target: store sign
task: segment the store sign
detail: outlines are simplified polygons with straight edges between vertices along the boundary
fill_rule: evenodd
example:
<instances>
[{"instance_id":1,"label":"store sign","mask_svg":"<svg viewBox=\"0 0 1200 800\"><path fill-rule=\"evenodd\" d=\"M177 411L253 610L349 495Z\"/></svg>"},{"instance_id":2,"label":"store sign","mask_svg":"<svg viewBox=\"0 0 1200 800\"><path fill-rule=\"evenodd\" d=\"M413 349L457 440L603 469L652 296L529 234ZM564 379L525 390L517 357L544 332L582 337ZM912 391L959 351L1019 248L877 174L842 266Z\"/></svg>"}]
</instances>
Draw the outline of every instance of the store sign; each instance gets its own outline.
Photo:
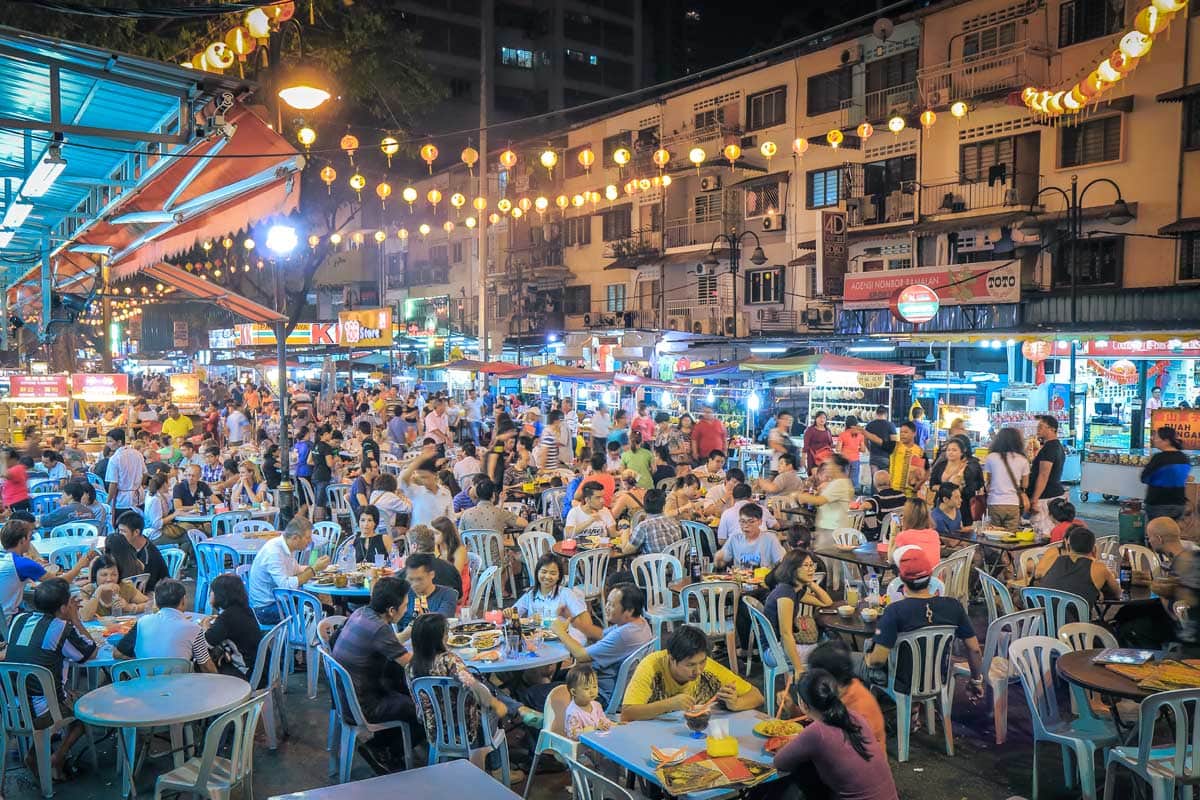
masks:
<instances>
[{"instance_id":1,"label":"store sign","mask_svg":"<svg viewBox=\"0 0 1200 800\"><path fill-rule=\"evenodd\" d=\"M940 302L938 293L929 287L919 284L903 287L894 295L891 307L894 315L903 321L913 324L924 324L935 318L940 307Z\"/></svg>"},{"instance_id":2,"label":"store sign","mask_svg":"<svg viewBox=\"0 0 1200 800\"><path fill-rule=\"evenodd\" d=\"M1151 412L1151 425L1154 430L1163 426L1169 426L1175 429L1182 442L1182 450L1200 450L1200 409L1184 409L1180 408L1166 409L1161 408Z\"/></svg>"},{"instance_id":3,"label":"store sign","mask_svg":"<svg viewBox=\"0 0 1200 800\"><path fill-rule=\"evenodd\" d=\"M1169 358L1176 357L1200 357L1200 340L1169 339L1164 341L1152 340L1140 340L1118 341L1102 340L1086 341L1081 344L1082 353L1087 356L1104 358L1141 357ZM1064 341L1062 349L1067 349Z\"/></svg>"},{"instance_id":4,"label":"store sign","mask_svg":"<svg viewBox=\"0 0 1200 800\"><path fill-rule=\"evenodd\" d=\"M352 346L389 347L393 344L392 311L389 307L339 312L339 344Z\"/></svg>"},{"instance_id":5,"label":"store sign","mask_svg":"<svg viewBox=\"0 0 1200 800\"><path fill-rule=\"evenodd\" d=\"M170 375L171 397L172 401L177 403L193 404L199 402L199 375L192 373L182 373Z\"/></svg>"},{"instance_id":6,"label":"store sign","mask_svg":"<svg viewBox=\"0 0 1200 800\"><path fill-rule=\"evenodd\" d=\"M67 398L69 390L67 375L31 375L29 376L13 376L10 380L10 397L14 399L27 400L62 400Z\"/></svg>"},{"instance_id":7,"label":"store sign","mask_svg":"<svg viewBox=\"0 0 1200 800\"><path fill-rule=\"evenodd\" d=\"M841 211L823 211L821 244L822 248L822 282L823 294L827 297L837 297L843 295L845 282L848 278L847 219L846 213Z\"/></svg>"},{"instance_id":8,"label":"store sign","mask_svg":"<svg viewBox=\"0 0 1200 800\"><path fill-rule=\"evenodd\" d=\"M175 320L173 323L173 346L177 349L187 349L189 346L189 329L188 322L184 320Z\"/></svg>"},{"instance_id":9,"label":"store sign","mask_svg":"<svg viewBox=\"0 0 1200 800\"><path fill-rule=\"evenodd\" d=\"M129 392L128 381L128 376L122 373L108 374L77 373L71 375L71 386L72 394L76 397L95 402L105 402L128 396Z\"/></svg>"},{"instance_id":10,"label":"store sign","mask_svg":"<svg viewBox=\"0 0 1200 800\"><path fill-rule=\"evenodd\" d=\"M1004 264L984 264L956 265L847 274L842 295L844 309L873 309L888 308L897 292L912 285L923 285L937 292L941 306L1020 303L1020 263Z\"/></svg>"},{"instance_id":11,"label":"store sign","mask_svg":"<svg viewBox=\"0 0 1200 800\"><path fill-rule=\"evenodd\" d=\"M226 329L210 329L208 332L208 346L210 350L218 350L233 349L239 346L239 337L238 330L234 328Z\"/></svg>"},{"instance_id":12,"label":"store sign","mask_svg":"<svg viewBox=\"0 0 1200 800\"><path fill-rule=\"evenodd\" d=\"M338 345L338 322L318 322L316 323L299 323L287 337L286 345ZM273 327L257 323L236 325L238 346L248 347L255 346L275 346L276 339Z\"/></svg>"},{"instance_id":13,"label":"store sign","mask_svg":"<svg viewBox=\"0 0 1200 800\"><path fill-rule=\"evenodd\" d=\"M449 296L440 296L405 299L403 306L403 320L400 326L404 334L410 337L428 337L443 336L449 333L450 311L451 306ZM455 314L460 319L465 320L465 308L455 301Z\"/></svg>"}]
</instances>

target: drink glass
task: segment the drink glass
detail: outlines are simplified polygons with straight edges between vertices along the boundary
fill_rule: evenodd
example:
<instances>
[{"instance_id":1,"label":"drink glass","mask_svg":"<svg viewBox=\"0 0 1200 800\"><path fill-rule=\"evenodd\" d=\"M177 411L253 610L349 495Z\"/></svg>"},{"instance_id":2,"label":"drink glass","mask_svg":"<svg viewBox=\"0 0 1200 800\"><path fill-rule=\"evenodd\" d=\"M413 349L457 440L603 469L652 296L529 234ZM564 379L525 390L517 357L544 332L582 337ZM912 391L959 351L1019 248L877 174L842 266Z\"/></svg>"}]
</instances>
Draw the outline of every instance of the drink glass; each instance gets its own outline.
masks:
<instances>
[{"instance_id":1,"label":"drink glass","mask_svg":"<svg viewBox=\"0 0 1200 800\"><path fill-rule=\"evenodd\" d=\"M855 581L855 582L847 582L845 599L847 605L857 605L861 599L861 585Z\"/></svg>"},{"instance_id":2,"label":"drink glass","mask_svg":"<svg viewBox=\"0 0 1200 800\"><path fill-rule=\"evenodd\" d=\"M696 739L702 739L711 717L711 712L709 707L706 706L684 712L685 723L688 729L692 731L691 738Z\"/></svg>"}]
</instances>

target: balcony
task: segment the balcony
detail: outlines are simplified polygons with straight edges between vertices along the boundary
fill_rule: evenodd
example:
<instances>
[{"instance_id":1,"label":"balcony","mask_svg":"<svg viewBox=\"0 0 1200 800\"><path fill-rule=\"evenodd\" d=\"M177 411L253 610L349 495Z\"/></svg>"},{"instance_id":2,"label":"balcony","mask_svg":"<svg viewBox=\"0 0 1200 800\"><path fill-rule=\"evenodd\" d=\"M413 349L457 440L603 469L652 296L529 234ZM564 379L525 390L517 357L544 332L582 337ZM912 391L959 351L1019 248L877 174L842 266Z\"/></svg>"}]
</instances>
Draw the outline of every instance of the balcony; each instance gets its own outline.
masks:
<instances>
[{"instance_id":1,"label":"balcony","mask_svg":"<svg viewBox=\"0 0 1200 800\"><path fill-rule=\"evenodd\" d=\"M673 250L708 249L718 235L727 231L735 224L731 219L724 218L696 223L693 216L665 221L663 240L665 249L669 252Z\"/></svg>"},{"instance_id":2,"label":"balcony","mask_svg":"<svg viewBox=\"0 0 1200 800\"><path fill-rule=\"evenodd\" d=\"M992 186L986 181L963 183L956 181L944 182L922 187L920 194L921 217L966 213L1027 206L1037 191L1035 178L1030 191L1017 189L1009 182L995 182Z\"/></svg>"},{"instance_id":3,"label":"balcony","mask_svg":"<svg viewBox=\"0 0 1200 800\"><path fill-rule=\"evenodd\" d=\"M885 121L895 114L908 114L916 108L918 96L917 83L910 83L866 93L842 102L843 126L854 126L864 121L869 121L877 124Z\"/></svg>"},{"instance_id":4,"label":"balcony","mask_svg":"<svg viewBox=\"0 0 1200 800\"><path fill-rule=\"evenodd\" d=\"M733 317L732 297L721 297L717 302L705 304L667 300L665 304L666 318L662 329L686 331L699 334L718 335L725 335Z\"/></svg>"},{"instance_id":5,"label":"balcony","mask_svg":"<svg viewBox=\"0 0 1200 800\"><path fill-rule=\"evenodd\" d=\"M633 231L631 236L605 243L603 258L615 261L608 268L616 269L623 268L635 268L654 261L661 257L663 250L663 234L661 230L649 229L638 229Z\"/></svg>"},{"instance_id":6,"label":"balcony","mask_svg":"<svg viewBox=\"0 0 1200 800\"><path fill-rule=\"evenodd\" d=\"M802 332L807 330L807 326L802 324L802 315L798 312L793 310L770 308L761 308L749 312L749 327L752 334L760 333L767 334L786 334Z\"/></svg>"},{"instance_id":7,"label":"balcony","mask_svg":"<svg viewBox=\"0 0 1200 800\"><path fill-rule=\"evenodd\" d=\"M1031 85L1041 85L1047 82L1051 52L1046 47L1027 42L925 67L918 71L917 80L923 106L942 106L959 99L979 99L1007 93Z\"/></svg>"},{"instance_id":8,"label":"balcony","mask_svg":"<svg viewBox=\"0 0 1200 800\"><path fill-rule=\"evenodd\" d=\"M551 240L509 249L503 264L493 264L488 274L489 280L513 283L535 282L538 288L545 288L555 284L560 284L573 273L563 264L563 248L561 239L557 238Z\"/></svg>"}]
</instances>

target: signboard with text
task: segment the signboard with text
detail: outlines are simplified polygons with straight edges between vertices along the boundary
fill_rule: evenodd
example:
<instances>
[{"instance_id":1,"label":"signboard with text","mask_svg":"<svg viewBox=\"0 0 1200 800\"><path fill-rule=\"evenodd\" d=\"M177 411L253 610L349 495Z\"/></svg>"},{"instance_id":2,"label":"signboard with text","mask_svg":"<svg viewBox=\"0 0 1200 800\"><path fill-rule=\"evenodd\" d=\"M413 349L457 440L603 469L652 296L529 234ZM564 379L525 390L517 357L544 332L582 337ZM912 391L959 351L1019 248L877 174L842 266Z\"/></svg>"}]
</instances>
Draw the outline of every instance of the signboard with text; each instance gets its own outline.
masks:
<instances>
[{"instance_id":1,"label":"signboard with text","mask_svg":"<svg viewBox=\"0 0 1200 800\"><path fill-rule=\"evenodd\" d=\"M179 404L194 404L199 402L199 376L194 373L182 373L170 375L171 396L172 402Z\"/></svg>"},{"instance_id":2,"label":"signboard with text","mask_svg":"<svg viewBox=\"0 0 1200 800\"><path fill-rule=\"evenodd\" d=\"M975 264L929 267L849 274L844 278L843 305L845 309L878 309L890 307L896 294L907 287L917 284L925 286L937 293L941 306L1019 303L1020 299L1020 264L1015 262L998 266L994 264Z\"/></svg>"},{"instance_id":3,"label":"signboard with text","mask_svg":"<svg viewBox=\"0 0 1200 800\"><path fill-rule=\"evenodd\" d=\"M287 337L286 345L338 345L338 322L318 322L316 323L299 323ZM236 325L238 345L246 347L253 346L274 346L276 342L274 327L257 323L248 323Z\"/></svg>"},{"instance_id":4,"label":"signboard with text","mask_svg":"<svg viewBox=\"0 0 1200 800\"><path fill-rule=\"evenodd\" d=\"M1182 449L1189 451L1200 450L1200 409L1170 408L1160 408L1151 412L1151 426L1153 430L1163 426L1169 426L1175 429L1182 442Z\"/></svg>"},{"instance_id":5,"label":"signboard with text","mask_svg":"<svg viewBox=\"0 0 1200 800\"><path fill-rule=\"evenodd\" d=\"M391 347L394 341L392 326L392 311L390 307L339 311L338 332L340 345L362 347Z\"/></svg>"},{"instance_id":6,"label":"signboard with text","mask_svg":"<svg viewBox=\"0 0 1200 800\"><path fill-rule=\"evenodd\" d=\"M848 277L847 222L846 212L841 211L822 211L822 225L821 243L822 253L822 290L825 297L837 297L843 295L845 283Z\"/></svg>"},{"instance_id":7,"label":"signboard with text","mask_svg":"<svg viewBox=\"0 0 1200 800\"><path fill-rule=\"evenodd\" d=\"M75 397L87 400L101 402L125 397L129 395L128 376L121 373L109 374L76 373L71 375L71 387L72 393Z\"/></svg>"},{"instance_id":8,"label":"signboard with text","mask_svg":"<svg viewBox=\"0 0 1200 800\"><path fill-rule=\"evenodd\" d=\"M189 326L187 320L173 320L173 344L176 349L187 349L189 345Z\"/></svg>"},{"instance_id":9,"label":"signboard with text","mask_svg":"<svg viewBox=\"0 0 1200 800\"><path fill-rule=\"evenodd\" d=\"M1094 340L1082 342L1082 353L1087 356L1094 357L1128 358L1133 357L1147 357L1164 359L1200 356L1200 340L1193 339L1143 340L1134 339L1125 341L1105 340Z\"/></svg>"},{"instance_id":10,"label":"signboard with text","mask_svg":"<svg viewBox=\"0 0 1200 800\"><path fill-rule=\"evenodd\" d=\"M30 375L26 376L13 376L10 380L10 398L31 401L42 400L66 400L69 392L68 379L67 375Z\"/></svg>"}]
</instances>

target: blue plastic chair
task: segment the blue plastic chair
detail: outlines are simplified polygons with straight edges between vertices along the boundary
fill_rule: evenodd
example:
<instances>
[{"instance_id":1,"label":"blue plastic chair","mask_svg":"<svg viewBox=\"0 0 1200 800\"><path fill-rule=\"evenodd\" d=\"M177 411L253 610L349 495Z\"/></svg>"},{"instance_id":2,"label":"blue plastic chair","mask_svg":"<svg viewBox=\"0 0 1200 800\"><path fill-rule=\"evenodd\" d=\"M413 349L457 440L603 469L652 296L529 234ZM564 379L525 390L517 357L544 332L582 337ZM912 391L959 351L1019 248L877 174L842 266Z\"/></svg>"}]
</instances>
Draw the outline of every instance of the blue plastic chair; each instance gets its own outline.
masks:
<instances>
[{"instance_id":1,"label":"blue plastic chair","mask_svg":"<svg viewBox=\"0 0 1200 800\"><path fill-rule=\"evenodd\" d=\"M351 677L347 671L322 645L317 651L326 673L334 703L334 713L330 716L338 731L338 748L331 749L330 764L330 774L336 770L339 784L349 782L353 760L360 736L367 738L378 732L399 728L401 732L406 767L410 769L414 767L411 729L406 722L399 720L375 723L368 722L362 710ZM437 763L431 746L429 760L430 765Z\"/></svg>"},{"instance_id":2,"label":"blue plastic chair","mask_svg":"<svg viewBox=\"0 0 1200 800\"><path fill-rule=\"evenodd\" d=\"M212 519L212 535L215 536L232 533L235 523L251 519L249 512L245 511L228 511L219 514L215 514Z\"/></svg>"},{"instance_id":3,"label":"blue plastic chair","mask_svg":"<svg viewBox=\"0 0 1200 800\"><path fill-rule=\"evenodd\" d=\"M1114 800L1116 767L1123 767L1147 782L1151 786L1153 800L1169 800L1176 796L1177 785L1182 784L1189 788L1200 781L1200 759L1195 749L1200 740L1200 689L1192 688L1159 693L1143 700L1139 707L1138 746L1121 746L1110 748L1107 755L1104 800ZM1154 735L1157 722L1168 710L1167 718L1174 735L1174 746L1154 745Z\"/></svg>"},{"instance_id":4,"label":"blue plastic chair","mask_svg":"<svg viewBox=\"0 0 1200 800\"><path fill-rule=\"evenodd\" d=\"M709 525L695 521L683 520L679 523L691 544L701 556L706 554L715 555L717 548L714 531Z\"/></svg>"},{"instance_id":5,"label":"blue plastic chair","mask_svg":"<svg viewBox=\"0 0 1200 800\"><path fill-rule=\"evenodd\" d=\"M1067 644L1048 636L1032 636L1013 642L1009 649L1009 662L1022 683L1030 711L1034 737L1032 799L1038 800L1038 761L1037 744L1043 740L1061 745L1063 756L1064 779L1067 789L1074 788L1074 771L1070 754L1074 754L1083 796L1089 800L1095 800L1095 751L1119 743L1119 735L1113 723L1094 715L1087 701L1077 703L1078 713L1073 719L1061 712L1054 675L1054 662L1059 656L1072 651Z\"/></svg>"},{"instance_id":6,"label":"blue plastic chair","mask_svg":"<svg viewBox=\"0 0 1200 800\"><path fill-rule=\"evenodd\" d=\"M287 630L285 664L290 675L293 669L294 662L293 653L299 649L304 649L306 658L307 694L309 699L316 699L319 661L317 650L320 644L317 628L324 615L320 600L315 595L303 590L275 588L273 594L280 617L288 623Z\"/></svg>"},{"instance_id":7,"label":"blue plastic chair","mask_svg":"<svg viewBox=\"0 0 1200 800\"><path fill-rule=\"evenodd\" d=\"M508 786L511 782L509 754L505 732L495 721L491 709L483 709L481 715L484 745L480 748L471 748L471 731L467 724L466 711L468 700L475 701L473 695L455 677L427 677L413 679L410 688L419 713L426 707L431 708L434 719L434 731L426 731L428 743L428 764L432 766L446 760L458 758L470 759L473 753L480 750L485 751L499 751L501 763L501 786Z\"/></svg>"},{"instance_id":8,"label":"blue plastic chair","mask_svg":"<svg viewBox=\"0 0 1200 800\"><path fill-rule=\"evenodd\" d=\"M28 488L31 495L52 494L56 494L61 495L61 488L59 480L46 479L42 479L29 484Z\"/></svg>"},{"instance_id":9,"label":"blue plastic chair","mask_svg":"<svg viewBox=\"0 0 1200 800\"><path fill-rule=\"evenodd\" d=\"M621 664L614 680L613 690L605 710L608 715L614 716L619 713L623 702L623 698L630 679L643 659L658 647L658 643L655 639L651 639L624 659Z\"/></svg>"},{"instance_id":10,"label":"blue plastic chair","mask_svg":"<svg viewBox=\"0 0 1200 800\"><path fill-rule=\"evenodd\" d=\"M173 579L179 579L182 567L186 559L186 555L182 549L174 545L165 546L158 547L161 554L167 567L169 577Z\"/></svg>"},{"instance_id":11,"label":"blue plastic chair","mask_svg":"<svg viewBox=\"0 0 1200 800\"><path fill-rule=\"evenodd\" d=\"M103 479L90 470L85 473L86 479L97 491L107 492L107 488Z\"/></svg>"},{"instance_id":12,"label":"blue plastic chair","mask_svg":"<svg viewBox=\"0 0 1200 800\"><path fill-rule=\"evenodd\" d=\"M1041 587L1026 587L1021 590L1022 602L1025 608L1040 608L1044 615L1044 632L1049 637L1056 638L1061 627L1069 622L1088 622L1090 618L1090 607L1085 599L1073 593ZM1068 608L1075 611L1075 620L1069 619L1067 615Z\"/></svg>"},{"instance_id":13,"label":"blue plastic chair","mask_svg":"<svg viewBox=\"0 0 1200 800\"><path fill-rule=\"evenodd\" d=\"M926 714L927 729L932 732L935 726L934 700L940 707L947 755L954 756L954 749L951 716L954 683L950 678L950 649L955 637L955 628L951 626L929 626L898 635L895 646L888 653L888 684L878 688L894 701L897 715L897 746L898 762L908 761L912 703L924 701ZM902 653L911 667L909 691L900 692L895 683L897 667Z\"/></svg>"},{"instance_id":14,"label":"blue plastic chair","mask_svg":"<svg viewBox=\"0 0 1200 800\"><path fill-rule=\"evenodd\" d=\"M67 537L96 538L100 533L96 524L88 522L72 522L59 525L49 531L48 538Z\"/></svg>"},{"instance_id":15,"label":"blue plastic chair","mask_svg":"<svg viewBox=\"0 0 1200 800\"><path fill-rule=\"evenodd\" d=\"M227 545L206 541L193 544L197 565L197 572L194 608L196 612L211 613L208 588L212 581L219 575L232 570L240 563L240 557L235 549Z\"/></svg>"},{"instance_id":16,"label":"blue plastic chair","mask_svg":"<svg viewBox=\"0 0 1200 800\"><path fill-rule=\"evenodd\" d=\"M51 494L44 494L32 495L30 499L32 512L35 516L39 516L54 512L61 504L61 494L56 492Z\"/></svg>"},{"instance_id":17,"label":"blue plastic chair","mask_svg":"<svg viewBox=\"0 0 1200 800\"><path fill-rule=\"evenodd\" d=\"M748 612L756 646L760 653L764 671L763 690L768 716L775 717L777 682L780 677L786 677L792 673L792 665L788 656L758 601L754 598L746 597L743 602Z\"/></svg>"},{"instance_id":18,"label":"blue plastic chair","mask_svg":"<svg viewBox=\"0 0 1200 800\"><path fill-rule=\"evenodd\" d=\"M81 557L92 549L90 545L84 544L63 547L56 550L50 557L50 561L62 571L68 571L76 565Z\"/></svg>"}]
</instances>

